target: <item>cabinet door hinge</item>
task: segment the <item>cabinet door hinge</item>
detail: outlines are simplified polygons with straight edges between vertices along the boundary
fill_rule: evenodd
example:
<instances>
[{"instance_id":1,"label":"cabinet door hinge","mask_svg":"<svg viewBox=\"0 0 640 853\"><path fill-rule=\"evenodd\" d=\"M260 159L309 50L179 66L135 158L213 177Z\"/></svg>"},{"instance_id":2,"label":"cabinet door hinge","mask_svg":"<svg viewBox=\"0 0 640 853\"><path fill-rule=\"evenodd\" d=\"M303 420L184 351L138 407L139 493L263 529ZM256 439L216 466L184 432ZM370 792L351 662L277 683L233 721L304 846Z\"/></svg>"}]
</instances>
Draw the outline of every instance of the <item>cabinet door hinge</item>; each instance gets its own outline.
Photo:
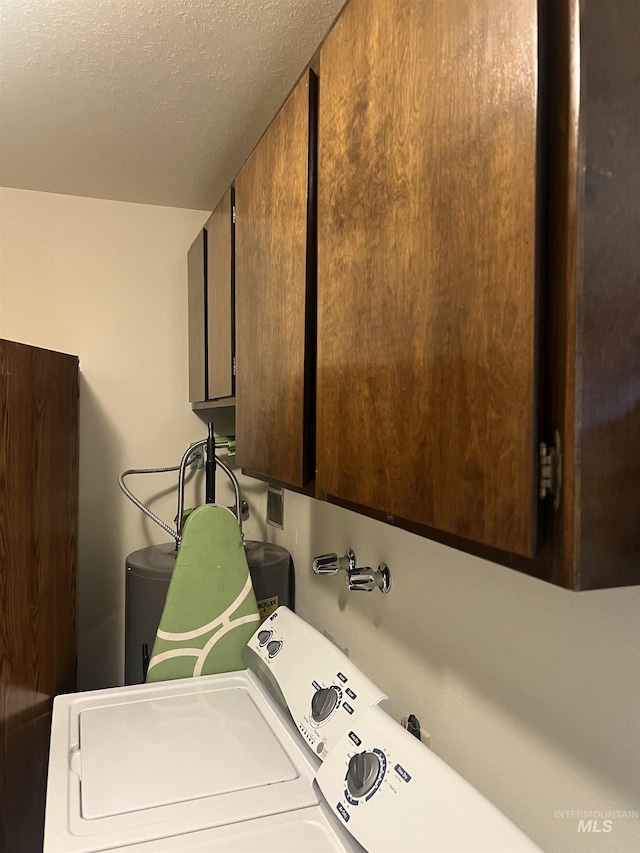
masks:
<instances>
[{"instance_id":1,"label":"cabinet door hinge","mask_svg":"<svg viewBox=\"0 0 640 853\"><path fill-rule=\"evenodd\" d=\"M233 375L235 378L236 374L236 358L234 355L232 361L232 367Z\"/></svg>"},{"instance_id":2,"label":"cabinet door hinge","mask_svg":"<svg viewBox=\"0 0 640 853\"><path fill-rule=\"evenodd\" d=\"M236 222L236 208L235 203L232 207L232 223L235 224Z\"/></svg>"},{"instance_id":3,"label":"cabinet door hinge","mask_svg":"<svg viewBox=\"0 0 640 853\"><path fill-rule=\"evenodd\" d=\"M556 430L554 434L554 445L549 445L543 441L539 444L539 496L541 500L551 496L553 500L554 513L559 509L562 480L562 465L560 433Z\"/></svg>"}]
</instances>

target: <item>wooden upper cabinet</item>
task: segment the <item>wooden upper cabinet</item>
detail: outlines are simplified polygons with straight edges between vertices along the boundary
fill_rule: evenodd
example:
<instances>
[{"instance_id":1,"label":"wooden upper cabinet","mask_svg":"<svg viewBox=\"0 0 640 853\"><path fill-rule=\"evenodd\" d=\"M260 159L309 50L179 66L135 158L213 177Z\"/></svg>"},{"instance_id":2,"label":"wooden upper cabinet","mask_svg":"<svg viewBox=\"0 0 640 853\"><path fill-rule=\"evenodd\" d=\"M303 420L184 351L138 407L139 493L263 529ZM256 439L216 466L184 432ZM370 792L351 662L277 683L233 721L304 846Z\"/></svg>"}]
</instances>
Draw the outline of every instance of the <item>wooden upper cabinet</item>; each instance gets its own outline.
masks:
<instances>
[{"instance_id":1,"label":"wooden upper cabinet","mask_svg":"<svg viewBox=\"0 0 640 853\"><path fill-rule=\"evenodd\" d=\"M640 584L640 258L638 189L640 185L640 129L637 106L640 77L637 46L640 29L640 5L633 0L622 0L613 15L610 5L568 0L553 5L554 16L548 53L553 91L549 116L549 247L546 393L546 431L559 430L562 446L562 498L556 515L547 512L545 538L535 573L569 588L584 589Z\"/></svg>"},{"instance_id":2,"label":"wooden upper cabinet","mask_svg":"<svg viewBox=\"0 0 640 853\"><path fill-rule=\"evenodd\" d=\"M206 398L205 365L206 354L205 343L205 270L206 233L203 229L198 235L189 250L187 256L188 278L188 326L189 348L189 402L201 402Z\"/></svg>"},{"instance_id":3,"label":"wooden upper cabinet","mask_svg":"<svg viewBox=\"0 0 640 853\"><path fill-rule=\"evenodd\" d=\"M316 298L315 175L316 76L310 71L303 76L236 178L236 431L238 464L250 473L300 488L313 476L313 414L315 390L315 302Z\"/></svg>"},{"instance_id":4,"label":"wooden upper cabinet","mask_svg":"<svg viewBox=\"0 0 640 853\"><path fill-rule=\"evenodd\" d=\"M188 251L189 381L189 400L193 403L230 399L234 393L234 256L233 189L229 188Z\"/></svg>"},{"instance_id":5,"label":"wooden upper cabinet","mask_svg":"<svg viewBox=\"0 0 640 853\"><path fill-rule=\"evenodd\" d=\"M234 278L234 225L233 220L234 190L229 188L205 225L207 237L206 269L207 273L206 291L207 335L207 399L212 400L234 396L234 374L233 365L235 341L234 316L235 311Z\"/></svg>"},{"instance_id":6,"label":"wooden upper cabinet","mask_svg":"<svg viewBox=\"0 0 640 853\"><path fill-rule=\"evenodd\" d=\"M351 0L320 51L318 228L317 490L320 496L343 501L521 555L532 555L536 549L537 435L537 184L539 122L537 0ZM267 426L254 430L258 441L272 440ZM269 331L275 358L281 342Z\"/></svg>"}]
</instances>

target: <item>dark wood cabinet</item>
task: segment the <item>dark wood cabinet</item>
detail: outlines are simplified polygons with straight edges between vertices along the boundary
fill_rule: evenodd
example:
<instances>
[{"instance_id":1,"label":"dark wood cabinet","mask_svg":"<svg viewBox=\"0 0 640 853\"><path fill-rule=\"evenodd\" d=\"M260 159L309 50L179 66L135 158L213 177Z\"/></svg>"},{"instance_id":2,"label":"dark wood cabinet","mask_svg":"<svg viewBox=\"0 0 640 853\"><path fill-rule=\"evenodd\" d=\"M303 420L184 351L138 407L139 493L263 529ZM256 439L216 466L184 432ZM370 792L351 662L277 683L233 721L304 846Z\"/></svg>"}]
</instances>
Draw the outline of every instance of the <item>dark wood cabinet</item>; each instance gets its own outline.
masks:
<instances>
[{"instance_id":1,"label":"dark wood cabinet","mask_svg":"<svg viewBox=\"0 0 640 853\"><path fill-rule=\"evenodd\" d=\"M206 400L205 366L206 362L205 327L206 329L205 310L206 278L206 231L202 229L194 241L187 254L188 296L189 373L189 401L193 403Z\"/></svg>"},{"instance_id":2,"label":"dark wood cabinet","mask_svg":"<svg viewBox=\"0 0 640 853\"><path fill-rule=\"evenodd\" d=\"M221 401L225 406L233 402L235 383L234 361L235 357L235 278L234 191L231 187L225 194L188 251L189 377L189 400L194 404Z\"/></svg>"},{"instance_id":3,"label":"dark wood cabinet","mask_svg":"<svg viewBox=\"0 0 640 853\"><path fill-rule=\"evenodd\" d=\"M631 0L611 6L587 0L472 0L349 0L313 64L320 76L316 167L316 77L305 74L237 177L237 458L248 473L296 488L314 489L317 496L576 591L640 583L640 242L640 124L636 121L640 68L637 58L640 6Z\"/></svg>"},{"instance_id":4,"label":"dark wood cabinet","mask_svg":"<svg viewBox=\"0 0 640 853\"><path fill-rule=\"evenodd\" d=\"M543 387L543 410L547 432L558 429L562 448L562 498L556 515L546 509L545 536L537 560L519 567L571 589L591 589L640 583L640 243L640 124L638 120L640 6L633 0L623 0L614 6L587 0L568 0L553 7L549 44L549 78L553 85L549 123L549 250L546 327L547 357Z\"/></svg>"},{"instance_id":5,"label":"dark wood cabinet","mask_svg":"<svg viewBox=\"0 0 640 853\"><path fill-rule=\"evenodd\" d=\"M236 419L237 462L246 472L291 486L302 487L313 477L315 370L316 246L315 214L316 76L309 70L298 83L236 178L236 328L237 332Z\"/></svg>"},{"instance_id":6,"label":"dark wood cabinet","mask_svg":"<svg viewBox=\"0 0 640 853\"><path fill-rule=\"evenodd\" d=\"M537 209L541 104L538 84L537 0L457 2L351 0L321 49L319 106L317 484L319 494L382 512L394 520L414 522L517 554L532 555L536 549L537 483Z\"/></svg>"},{"instance_id":7,"label":"dark wood cabinet","mask_svg":"<svg viewBox=\"0 0 640 853\"><path fill-rule=\"evenodd\" d=\"M47 765L52 702L54 695L76 689L76 559L78 488L78 358L0 339L0 850L28 853L42 849Z\"/></svg>"},{"instance_id":8,"label":"dark wood cabinet","mask_svg":"<svg viewBox=\"0 0 640 853\"><path fill-rule=\"evenodd\" d=\"M574 590L640 583L640 322L639 226L640 130L635 118L640 72L636 49L640 12L631 0L615 7L578 0L549 4L536 0L456 2L350 0L320 52L318 243L317 495ZM557 506L539 497L543 465L539 445L559 437L555 468L561 484Z\"/></svg>"},{"instance_id":9,"label":"dark wood cabinet","mask_svg":"<svg viewBox=\"0 0 640 853\"><path fill-rule=\"evenodd\" d=\"M235 344L235 279L234 256L235 252L234 225L234 189L229 188L205 225L207 241L207 399L212 400L234 396L235 375L234 370Z\"/></svg>"}]
</instances>

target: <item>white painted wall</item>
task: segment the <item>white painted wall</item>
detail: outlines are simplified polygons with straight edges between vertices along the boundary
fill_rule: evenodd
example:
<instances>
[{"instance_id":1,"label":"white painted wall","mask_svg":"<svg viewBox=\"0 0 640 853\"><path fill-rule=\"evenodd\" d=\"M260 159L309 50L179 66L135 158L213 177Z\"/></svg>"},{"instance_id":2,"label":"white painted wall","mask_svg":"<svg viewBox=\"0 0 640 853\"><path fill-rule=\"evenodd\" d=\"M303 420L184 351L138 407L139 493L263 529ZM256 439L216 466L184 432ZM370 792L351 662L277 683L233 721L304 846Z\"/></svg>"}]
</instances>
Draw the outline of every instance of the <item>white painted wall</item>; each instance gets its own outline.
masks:
<instances>
[{"instance_id":1,"label":"white painted wall","mask_svg":"<svg viewBox=\"0 0 640 853\"><path fill-rule=\"evenodd\" d=\"M118 473L128 468L166 466L177 462L188 443L206 436L202 422L189 410L187 383L186 251L206 219L207 212L140 205L2 188L0 192L0 337L79 355L81 373L78 604L79 686L85 688L122 683L123 662L124 557L131 551L169 538L125 498L117 484ZM130 478L131 488L170 524L175 515L175 493L161 494L176 482L173 474Z\"/></svg>"},{"instance_id":2,"label":"white painted wall","mask_svg":"<svg viewBox=\"0 0 640 853\"><path fill-rule=\"evenodd\" d=\"M283 533L265 524L265 484L242 477L253 515L245 527L248 538L265 538L290 548L296 564L298 612L349 650L355 662L391 695L397 717L413 711L431 735L433 747L521 826L547 851L633 853L640 847L639 820L614 819L611 834L578 833L578 818L556 818L556 810L640 810L640 588L573 594L348 512L287 491ZM0 336L78 353L82 369L79 606L80 679L82 687L119 683L122 675L123 562L127 552L165 538L119 492L116 475L126 467L163 465L176 461L188 442L204 436L204 428L187 404L187 344L185 296L185 252L207 215L197 212L7 190L1 193ZM389 563L394 585L389 596L348 594L339 578L316 578L309 569L313 554L354 547L361 564ZM153 504L168 521L174 516L174 494L160 498L157 487L140 482L140 497L156 496Z\"/></svg>"}]
</instances>

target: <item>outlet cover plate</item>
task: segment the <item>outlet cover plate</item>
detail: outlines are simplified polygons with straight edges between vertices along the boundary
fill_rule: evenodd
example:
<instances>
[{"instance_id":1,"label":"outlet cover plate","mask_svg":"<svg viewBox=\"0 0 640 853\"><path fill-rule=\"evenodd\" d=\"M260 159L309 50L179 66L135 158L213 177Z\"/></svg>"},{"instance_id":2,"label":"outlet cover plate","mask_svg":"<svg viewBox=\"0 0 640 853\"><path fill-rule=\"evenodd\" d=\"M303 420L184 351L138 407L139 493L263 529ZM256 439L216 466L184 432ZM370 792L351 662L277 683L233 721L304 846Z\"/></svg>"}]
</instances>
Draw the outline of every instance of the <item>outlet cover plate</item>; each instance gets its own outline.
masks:
<instances>
[{"instance_id":1,"label":"outlet cover plate","mask_svg":"<svg viewBox=\"0 0 640 853\"><path fill-rule=\"evenodd\" d=\"M269 483L267 490L267 506L266 519L268 524L283 530L284 528L284 489Z\"/></svg>"}]
</instances>

